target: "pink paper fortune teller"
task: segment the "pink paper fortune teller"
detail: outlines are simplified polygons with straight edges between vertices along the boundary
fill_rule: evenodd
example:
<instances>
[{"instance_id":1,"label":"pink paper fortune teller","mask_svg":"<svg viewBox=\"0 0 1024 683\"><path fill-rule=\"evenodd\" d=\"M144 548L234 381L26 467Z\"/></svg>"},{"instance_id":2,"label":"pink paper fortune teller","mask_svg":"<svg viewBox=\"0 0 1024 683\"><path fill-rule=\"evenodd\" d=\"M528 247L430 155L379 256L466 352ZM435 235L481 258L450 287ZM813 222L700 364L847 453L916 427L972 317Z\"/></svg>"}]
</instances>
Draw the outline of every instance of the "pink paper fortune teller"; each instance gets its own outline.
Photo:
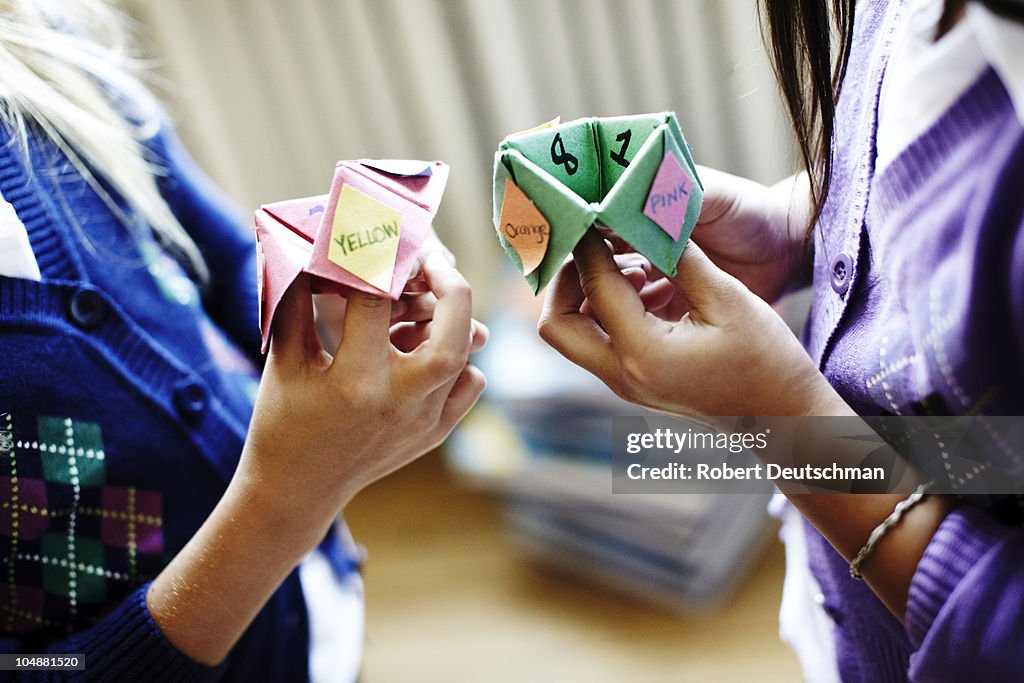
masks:
<instances>
[{"instance_id":1,"label":"pink paper fortune teller","mask_svg":"<svg viewBox=\"0 0 1024 683\"><path fill-rule=\"evenodd\" d=\"M381 160L338 161L329 194L285 201L264 205L254 213L260 307L260 324L263 352L267 352L273 316L286 290L302 271L312 275L315 290L343 293L353 289L395 299L400 297L415 264L417 255L439 206L450 168L441 161Z\"/></svg>"}]
</instances>

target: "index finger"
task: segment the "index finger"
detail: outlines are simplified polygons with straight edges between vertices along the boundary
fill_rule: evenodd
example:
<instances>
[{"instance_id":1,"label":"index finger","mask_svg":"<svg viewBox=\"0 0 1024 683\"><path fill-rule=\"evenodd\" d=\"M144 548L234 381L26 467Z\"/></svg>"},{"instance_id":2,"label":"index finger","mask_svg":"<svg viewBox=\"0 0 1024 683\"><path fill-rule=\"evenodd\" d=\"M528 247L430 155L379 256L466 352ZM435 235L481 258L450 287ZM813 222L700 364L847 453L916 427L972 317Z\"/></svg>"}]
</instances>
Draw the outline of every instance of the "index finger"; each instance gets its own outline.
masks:
<instances>
[{"instance_id":1,"label":"index finger","mask_svg":"<svg viewBox=\"0 0 1024 683\"><path fill-rule=\"evenodd\" d=\"M440 362L428 383L432 386L439 386L452 379L461 371L468 359L472 335L472 298L469 286L460 273L439 254L431 254L423 261L423 273L426 281L437 300L434 310L429 341L419 346L411 355Z\"/></svg>"},{"instance_id":2,"label":"index finger","mask_svg":"<svg viewBox=\"0 0 1024 683\"><path fill-rule=\"evenodd\" d=\"M415 294L429 292L429 287L423 274L423 263L431 253L440 253L451 266L456 267L456 259L453 253L439 240L432 226L427 236L420 248L420 255L415 262L403 292Z\"/></svg>"},{"instance_id":3,"label":"index finger","mask_svg":"<svg viewBox=\"0 0 1024 683\"><path fill-rule=\"evenodd\" d=\"M645 320L646 310L635 289L621 272L601 237L595 231L588 231L574 251L574 255L582 289L601 325L612 339L628 340L636 334Z\"/></svg>"}]
</instances>

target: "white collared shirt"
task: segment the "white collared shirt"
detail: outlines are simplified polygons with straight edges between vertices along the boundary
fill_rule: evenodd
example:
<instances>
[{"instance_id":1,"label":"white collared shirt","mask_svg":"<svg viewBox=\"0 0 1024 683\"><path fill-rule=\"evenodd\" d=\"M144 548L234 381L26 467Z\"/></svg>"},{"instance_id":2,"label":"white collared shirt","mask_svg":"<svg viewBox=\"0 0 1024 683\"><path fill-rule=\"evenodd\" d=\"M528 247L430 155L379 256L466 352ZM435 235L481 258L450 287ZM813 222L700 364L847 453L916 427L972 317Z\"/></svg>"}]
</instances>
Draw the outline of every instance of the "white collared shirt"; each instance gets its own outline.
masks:
<instances>
[{"instance_id":1,"label":"white collared shirt","mask_svg":"<svg viewBox=\"0 0 1024 683\"><path fill-rule=\"evenodd\" d=\"M885 168L912 142L929 128L980 76L991 65L1008 91L1020 121L1024 126L1024 24L995 14L980 3L970 3L966 9L965 17L939 40L934 40L938 22L943 10L943 0L910 0L902 26L895 38L882 86L877 133L876 174Z\"/></svg>"}]
</instances>

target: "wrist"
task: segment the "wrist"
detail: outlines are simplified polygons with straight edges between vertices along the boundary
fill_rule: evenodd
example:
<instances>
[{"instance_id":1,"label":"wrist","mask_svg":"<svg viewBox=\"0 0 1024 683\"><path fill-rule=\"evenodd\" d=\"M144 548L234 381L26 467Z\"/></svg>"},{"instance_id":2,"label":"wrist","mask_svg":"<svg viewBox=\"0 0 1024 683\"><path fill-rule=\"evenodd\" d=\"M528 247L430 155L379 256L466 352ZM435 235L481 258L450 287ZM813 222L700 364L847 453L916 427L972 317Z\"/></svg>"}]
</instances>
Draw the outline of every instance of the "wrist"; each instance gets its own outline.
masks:
<instances>
[{"instance_id":1,"label":"wrist","mask_svg":"<svg viewBox=\"0 0 1024 683\"><path fill-rule=\"evenodd\" d=\"M774 338L768 338L751 364L759 369L742 386L758 386L762 389L757 392L741 392L735 400L742 404L754 400L743 413L753 415L801 417L857 416L855 412L835 390L782 321L773 320Z\"/></svg>"},{"instance_id":2,"label":"wrist","mask_svg":"<svg viewBox=\"0 0 1024 683\"><path fill-rule=\"evenodd\" d=\"M246 524L254 535L281 544L281 549L297 562L323 539L342 506L327 505L320 496L312 495L290 494L279 486L272 475L252 473L240 465L221 501L241 523Z\"/></svg>"},{"instance_id":3,"label":"wrist","mask_svg":"<svg viewBox=\"0 0 1024 683\"><path fill-rule=\"evenodd\" d=\"M154 621L170 642L185 655L204 665L214 666L222 662L262 607L301 560L323 538L328 526L298 524L295 515L282 514L276 497L268 496L241 472L234 477L212 513L185 546L153 581L146 595L147 606Z\"/></svg>"},{"instance_id":4,"label":"wrist","mask_svg":"<svg viewBox=\"0 0 1024 683\"><path fill-rule=\"evenodd\" d=\"M808 377L803 383L804 391L800 392L805 398L800 405L792 414L805 417L830 417L857 416L857 414L836 391L824 376L812 364L808 369ZM793 386L801 386L794 382Z\"/></svg>"}]
</instances>

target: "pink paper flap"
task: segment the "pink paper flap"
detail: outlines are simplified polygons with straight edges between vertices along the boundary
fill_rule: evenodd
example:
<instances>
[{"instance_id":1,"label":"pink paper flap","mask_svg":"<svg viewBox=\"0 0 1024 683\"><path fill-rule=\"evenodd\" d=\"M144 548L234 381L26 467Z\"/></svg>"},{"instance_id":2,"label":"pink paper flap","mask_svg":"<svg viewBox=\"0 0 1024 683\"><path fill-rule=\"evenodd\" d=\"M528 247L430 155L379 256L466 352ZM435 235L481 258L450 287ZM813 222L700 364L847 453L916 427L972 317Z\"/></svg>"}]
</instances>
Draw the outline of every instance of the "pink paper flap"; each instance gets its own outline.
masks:
<instances>
[{"instance_id":1,"label":"pink paper flap","mask_svg":"<svg viewBox=\"0 0 1024 683\"><path fill-rule=\"evenodd\" d=\"M256 239L263 254L262 263L263 268L261 302L261 349L265 353L268 347L273 317L284 293L297 276L301 273L308 262L313 250L313 245L281 223L265 211L256 211L254 217Z\"/></svg>"},{"instance_id":2,"label":"pink paper flap","mask_svg":"<svg viewBox=\"0 0 1024 683\"><path fill-rule=\"evenodd\" d=\"M306 238L309 242L313 242L325 211L329 195L325 195L289 200L263 205L262 209L287 227Z\"/></svg>"},{"instance_id":3,"label":"pink paper flap","mask_svg":"<svg viewBox=\"0 0 1024 683\"><path fill-rule=\"evenodd\" d=\"M397 196L392 192L380 186L376 181L354 171L346 164L339 164L336 169L332 190L323 222L316 238L313 256L308 272L326 279L337 281L355 289L379 295L384 295L396 300L400 297L416 261L418 251L428 233L433 215L420 206ZM392 285L390 292L383 292L343 269L328 258L333 218L341 189L346 183L367 195L398 210L402 214L401 235L396 256Z\"/></svg>"},{"instance_id":4,"label":"pink paper flap","mask_svg":"<svg viewBox=\"0 0 1024 683\"><path fill-rule=\"evenodd\" d=\"M396 193L418 204L430 213L435 215L439 207L449 174L449 166L443 162L434 160L431 175L405 176L387 173L358 162L343 161L338 164L366 177Z\"/></svg>"},{"instance_id":5,"label":"pink paper flap","mask_svg":"<svg viewBox=\"0 0 1024 683\"><path fill-rule=\"evenodd\" d=\"M311 286L314 291L345 294L354 289L398 300L416 264L418 252L429 231L432 220L440 203L449 172L448 165L438 161L429 162L429 175L405 176L376 169L354 161L338 162L330 194L283 201L265 205L253 215L260 259L262 351L267 352L275 312L286 290L301 272L308 272L312 277ZM396 249L390 291L383 291L328 259L335 211L342 188L346 184L401 214L399 242Z\"/></svg>"}]
</instances>

